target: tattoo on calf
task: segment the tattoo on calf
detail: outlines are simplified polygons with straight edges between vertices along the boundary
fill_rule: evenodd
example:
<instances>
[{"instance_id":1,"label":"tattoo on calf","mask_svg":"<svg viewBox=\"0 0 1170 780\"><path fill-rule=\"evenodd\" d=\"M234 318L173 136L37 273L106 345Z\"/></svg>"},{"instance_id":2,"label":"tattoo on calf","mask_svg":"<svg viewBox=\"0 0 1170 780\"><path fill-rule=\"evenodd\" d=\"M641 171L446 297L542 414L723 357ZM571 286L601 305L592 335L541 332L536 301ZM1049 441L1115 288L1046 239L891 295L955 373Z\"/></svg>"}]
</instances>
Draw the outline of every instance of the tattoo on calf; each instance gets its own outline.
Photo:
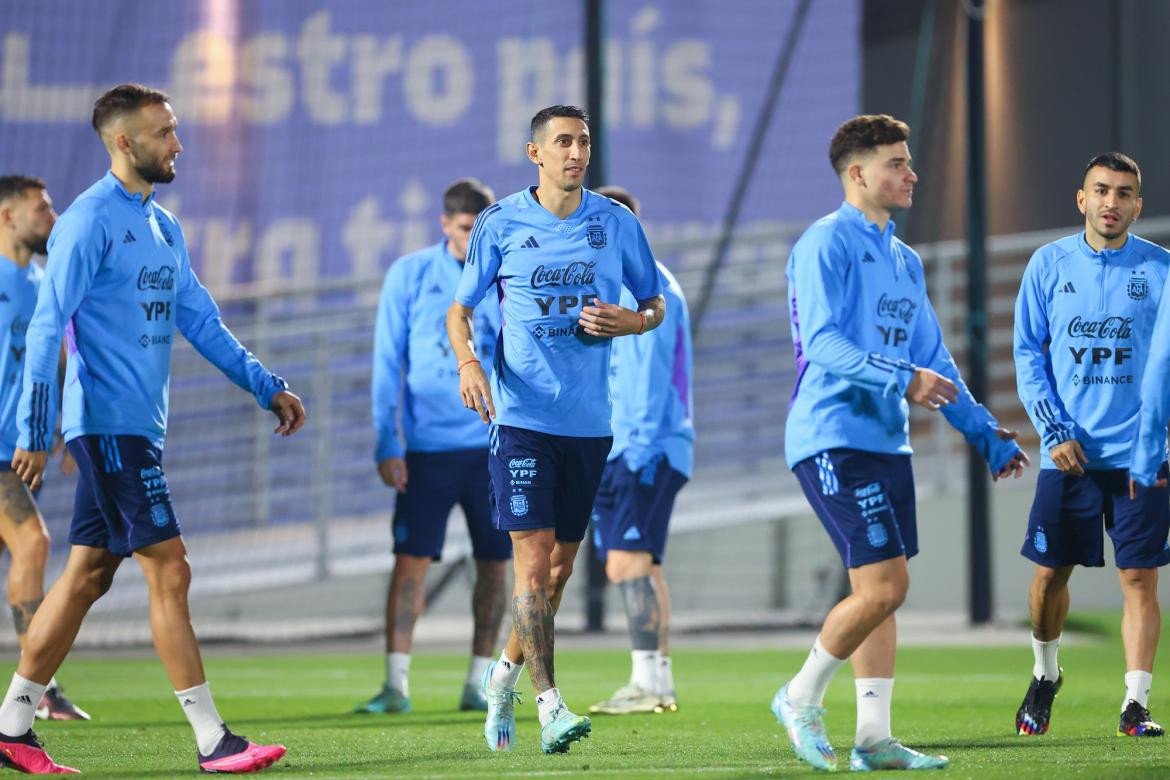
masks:
<instances>
[{"instance_id":1,"label":"tattoo on calf","mask_svg":"<svg viewBox=\"0 0 1170 780\"><path fill-rule=\"evenodd\" d=\"M14 472L0 472L0 508L17 526L36 514L36 508L28 489Z\"/></svg>"},{"instance_id":2,"label":"tattoo on calf","mask_svg":"<svg viewBox=\"0 0 1170 780\"><path fill-rule=\"evenodd\" d=\"M619 587L622 594L627 615L632 649L652 651L658 649L661 617L656 592L651 578L647 576L620 582Z\"/></svg>"},{"instance_id":3,"label":"tattoo on calf","mask_svg":"<svg viewBox=\"0 0 1170 780\"><path fill-rule=\"evenodd\" d=\"M546 593L530 591L514 596L512 603L514 629L530 673L531 680L536 691L541 693L554 687L554 612Z\"/></svg>"},{"instance_id":4,"label":"tattoo on calf","mask_svg":"<svg viewBox=\"0 0 1170 780\"><path fill-rule=\"evenodd\" d=\"M43 596L38 598L14 604L11 605L15 632L18 636L26 634L29 626L33 617L43 600Z\"/></svg>"}]
</instances>

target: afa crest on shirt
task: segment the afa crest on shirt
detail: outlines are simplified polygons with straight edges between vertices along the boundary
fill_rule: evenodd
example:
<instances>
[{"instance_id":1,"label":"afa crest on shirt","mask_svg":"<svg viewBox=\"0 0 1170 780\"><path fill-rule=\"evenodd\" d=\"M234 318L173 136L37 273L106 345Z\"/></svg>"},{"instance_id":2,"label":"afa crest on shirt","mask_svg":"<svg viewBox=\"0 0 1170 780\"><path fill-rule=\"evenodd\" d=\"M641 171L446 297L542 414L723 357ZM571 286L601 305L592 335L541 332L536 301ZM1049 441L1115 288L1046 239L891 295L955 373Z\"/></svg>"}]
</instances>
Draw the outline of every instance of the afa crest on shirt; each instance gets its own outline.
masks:
<instances>
[{"instance_id":1,"label":"afa crest on shirt","mask_svg":"<svg viewBox=\"0 0 1170 780\"><path fill-rule=\"evenodd\" d=\"M528 512L529 505L525 494L519 493L511 496L511 511L514 516L519 517L525 516Z\"/></svg>"},{"instance_id":2,"label":"afa crest on shirt","mask_svg":"<svg viewBox=\"0 0 1170 780\"><path fill-rule=\"evenodd\" d=\"M1127 287L1127 293L1130 298L1134 300L1143 300L1147 298L1149 290L1147 278L1143 275L1136 274L1130 277Z\"/></svg>"},{"instance_id":3,"label":"afa crest on shirt","mask_svg":"<svg viewBox=\"0 0 1170 780\"><path fill-rule=\"evenodd\" d=\"M593 249L601 249L607 247L607 237L603 226L599 225L589 225L586 231L587 239L589 246Z\"/></svg>"}]
</instances>

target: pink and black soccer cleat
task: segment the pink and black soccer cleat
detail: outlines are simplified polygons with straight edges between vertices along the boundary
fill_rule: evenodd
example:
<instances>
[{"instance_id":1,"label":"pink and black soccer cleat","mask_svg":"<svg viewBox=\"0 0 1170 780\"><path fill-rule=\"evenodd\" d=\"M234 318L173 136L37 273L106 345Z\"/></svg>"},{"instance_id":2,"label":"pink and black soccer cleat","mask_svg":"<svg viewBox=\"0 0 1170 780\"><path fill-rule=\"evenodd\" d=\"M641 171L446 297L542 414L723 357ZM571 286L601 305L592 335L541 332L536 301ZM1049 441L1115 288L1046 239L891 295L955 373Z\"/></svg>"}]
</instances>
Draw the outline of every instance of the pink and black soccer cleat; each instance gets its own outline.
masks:
<instances>
[{"instance_id":1,"label":"pink and black soccer cleat","mask_svg":"<svg viewBox=\"0 0 1170 780\"><path fill-rule=\"evenodd\" d=\"M0 734L0 765L22 772L32 774L80 774L78 769L57 764L46 752L32 729L17 737Z\"/></svg>"},{"instance_id":2,"label":"pink and black soccer cleat","mask_svg":"<svg viewBox=\"0 0 1170 780\"><path fill-rule=\"evenodd\" d=\"M199 755L200 770L205 773L247 773L260 771L273 765L285 755L287 749L282 745L259 745L249 742L246 738L235 735L225 727L225 735L210 756Z\"/></svg>"},{"instance_id":3,"label":"pink and black soccer cleat","mask_svg":"<svg viewBox=\"0 0 1170 780\"><path fill-rule=\"evenodd\" d=\"M72 721L83 720L87 721L91 719L88 713L78 707L64 694L60 686L46 689L38 706L35 713L36 718L44 720Z\"/></svg>"}]
</instances>

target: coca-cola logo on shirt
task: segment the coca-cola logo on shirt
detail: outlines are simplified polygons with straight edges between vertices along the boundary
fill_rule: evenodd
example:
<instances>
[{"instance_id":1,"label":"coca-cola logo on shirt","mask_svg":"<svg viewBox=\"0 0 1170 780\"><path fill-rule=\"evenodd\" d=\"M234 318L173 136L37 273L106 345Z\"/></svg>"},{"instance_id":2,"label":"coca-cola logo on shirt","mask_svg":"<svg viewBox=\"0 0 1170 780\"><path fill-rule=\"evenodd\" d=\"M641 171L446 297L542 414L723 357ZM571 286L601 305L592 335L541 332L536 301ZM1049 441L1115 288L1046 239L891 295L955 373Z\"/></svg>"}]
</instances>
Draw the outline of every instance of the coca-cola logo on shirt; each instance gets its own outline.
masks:
<instances>
[{"instance_id":1,"label":"coca-cola logo on shirt","mask_svg":"<svg viewBox=\"0 0 1170 780\"><path fill-rule=\"evenodd\" d=\"M1067 336L1094 339L1131 339L1133 317L1109 316L1095 320L1084 319L1078 314L1069 323L1067 327Z\"/></svg>"},{"instance_id":2,"label":"coca-cola logo on shirt","mask_svg":"<svg viewBox=\"0 0 1170 780\"><path fill-rule=\"evenodd\" d=\"M174 279L175 267L167 265L163 265L156 269L151 270L144 266L140 270L137 280L137 286L139 290L170 290L174 288Z\"/></svg>"},{"instance_id":3,"label":"coca-cola logo on shirt","mask_svg":"<svg viewBox=\"0 0 1170 780\"><path fill-rule=\"evenodd\" d=\"M596 261L573 261L563 266L555 267L547 267L543 264L538 266L533 272L530 281L531 287L535 289L553 286L575 286L592 285L595 280L595 271Z\"/></svg>"},{"instance_id":4,"label":"coca-cola logo on shirt","mask_svg":"<svg viewBox=\"0 0 1170 780\"><path fill-rule=\"evenodd\" d=\"M878 316L898 319L908 324L912 321L916 311L917 305L914 301L907 297L897 298L890 297L883 293L879 300L877 308Z\"/></svg>"}]
</instances>

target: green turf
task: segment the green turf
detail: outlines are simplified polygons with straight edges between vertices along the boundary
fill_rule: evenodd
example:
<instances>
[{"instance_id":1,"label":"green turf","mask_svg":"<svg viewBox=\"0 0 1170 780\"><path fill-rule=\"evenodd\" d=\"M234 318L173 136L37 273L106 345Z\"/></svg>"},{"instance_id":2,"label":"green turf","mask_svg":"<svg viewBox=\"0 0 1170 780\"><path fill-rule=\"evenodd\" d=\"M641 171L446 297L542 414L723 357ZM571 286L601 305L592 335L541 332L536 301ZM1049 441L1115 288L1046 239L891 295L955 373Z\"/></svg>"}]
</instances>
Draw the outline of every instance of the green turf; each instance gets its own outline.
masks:
<instances>
[{"instance_id":1,"label":"green turf","mask_svg":"<svg viewBox=\"0 0 1170 780\"><path fill-rule=\"evenodd\" d=\"M518 723L518 746L509 754L491 754L484 747L481 715L456 711L467 661L462 655L417 655L412 662L413 713L403 716L351 715L348 710L374 693L383 680L383 661L373 656L280 655L231 657L213 646L206 650L208 671L221 713L235 730L256 741L280 741L290 749L287 758L268 774L284 777L473 777L500 774L531 776L583 774L626 777L697 776L740 777L805 775L767 708L774 690L801 662L804 651L679 650L674 659L681 710L675 714L595 718L593 736L564 755L541 755L535 707L527 685ZM1086 618L1113 629L1098 640L1061 649L1067 684L1056 703L1052 731L1042 738L1014 737L1013 716L1030 678L1030 648L904 649L900 651L894 710L895 733L911 746L951 756L947 777L1170 777L1170 744L1166 739L1144 740L1114 737L1121 695L1123 666L1115 616ZM42 723L37 727L53 757L94 777L190 777L196 768L192 738L157 660L69 660L59 675L70 696L94 716L94 723ZM623 651L574 652L572 638L566 638L558 655L558 682L571 707L581 712L626 680L630 658ZM854 722L853 683L848 669L834 680L827 699L829 735L846 762ZM1170 683L1155 680L1152 711L1170 718Z\"/></svg>"}]
</instances>

